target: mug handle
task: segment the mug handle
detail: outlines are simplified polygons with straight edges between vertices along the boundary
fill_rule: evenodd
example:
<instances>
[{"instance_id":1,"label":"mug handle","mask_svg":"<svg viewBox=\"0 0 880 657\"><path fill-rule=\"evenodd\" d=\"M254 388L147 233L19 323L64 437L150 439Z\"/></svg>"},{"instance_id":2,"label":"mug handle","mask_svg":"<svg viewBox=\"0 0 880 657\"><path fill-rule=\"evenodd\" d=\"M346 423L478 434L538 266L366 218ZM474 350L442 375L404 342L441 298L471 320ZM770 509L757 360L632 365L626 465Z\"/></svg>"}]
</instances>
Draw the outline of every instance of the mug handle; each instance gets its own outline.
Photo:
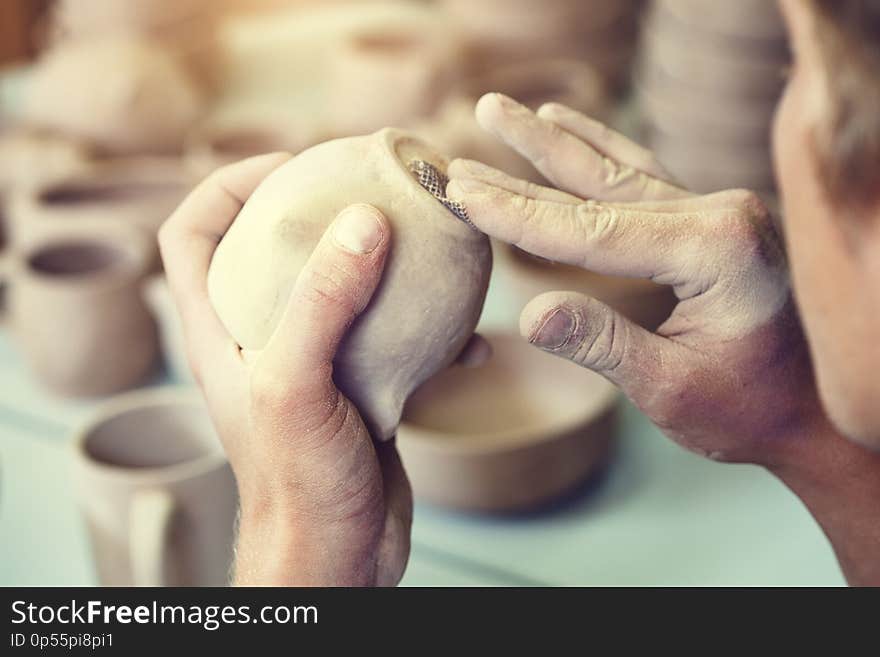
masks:
<instances>
[{"instance_id":1,"label":"mug handle","mask_svg":"<svg viewBox=\"0 0 880 657\"><path fill-rule=\"evenodd\" d=\"M169 585L167 574L170 558L169 534L175 509L173 498L169 493L159 490L138 491L133 498L130 514L130 555L134 585L141 587L160 587Z\"/></svg>"}]
</instances>

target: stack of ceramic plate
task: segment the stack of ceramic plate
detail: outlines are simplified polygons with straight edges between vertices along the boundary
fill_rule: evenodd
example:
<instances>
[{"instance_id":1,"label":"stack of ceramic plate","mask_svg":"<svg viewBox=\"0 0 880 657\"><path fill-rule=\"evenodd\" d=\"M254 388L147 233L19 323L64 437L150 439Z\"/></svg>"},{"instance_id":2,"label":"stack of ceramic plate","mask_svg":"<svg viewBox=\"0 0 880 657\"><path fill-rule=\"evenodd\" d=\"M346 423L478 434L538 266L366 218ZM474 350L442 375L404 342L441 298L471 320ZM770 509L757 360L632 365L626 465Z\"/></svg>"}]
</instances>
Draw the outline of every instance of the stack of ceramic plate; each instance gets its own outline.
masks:
<instances>
[{"instance_id":1,"label":"stack of ceramic plate","mask_svg":"<svg viewBox=\"0 0 880 657\"><path fill-rule=\"evenodd\" d=\"M725 3L714 0L655 0L646 13L642 34L642 47L637 76L638 97L647 126L647 140L661 161L685 185L695 190L705 192L734 187L750 188L771 196L774 184L770 148L770 133L773 113L783 85L783 73L789 58L784 28L775 3L759 0Z\"/></svg>"},{"instance_id":2,"label":"stack of ceramic plate","mask_svg":"<svg viewBox=\"0 0 880 657\"><path fill-rule=\"evenodd\" d=\"M476 62L490 69L498 64L540 58L576 58L591 64L613 88L619 86L628 79L630 65L636 41L636 19L639 0L545 0L539 4L532 0L441 0L457 23L457 29L472 45Z\"/></svg>"}]
</instances>

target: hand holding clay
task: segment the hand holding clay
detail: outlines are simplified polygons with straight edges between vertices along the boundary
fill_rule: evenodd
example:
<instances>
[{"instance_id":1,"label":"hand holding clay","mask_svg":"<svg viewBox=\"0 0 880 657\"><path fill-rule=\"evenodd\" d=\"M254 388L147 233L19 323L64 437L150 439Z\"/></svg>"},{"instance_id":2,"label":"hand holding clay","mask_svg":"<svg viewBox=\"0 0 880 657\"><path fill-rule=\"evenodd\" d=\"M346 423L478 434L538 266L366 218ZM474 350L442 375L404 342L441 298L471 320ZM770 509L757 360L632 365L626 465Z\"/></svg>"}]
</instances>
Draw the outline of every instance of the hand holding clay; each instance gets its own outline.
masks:
<instances>
[{"instance_id":1,"label":"hand holding clay","mask_svg":"<svg viewBox=\"0 0 880 657\"><path fill-rule=\"evenodd\" d=\"M389 222L377 209L362 205L346 208L322 235L283 303L282 314L260 351L246 358L217 315L207 294L208 269L218 243L260 181L291 158L286 154L274 154L253 158L218 170L190 195L161 229L160 243L169 283L183 321L192 369L203 390L237 480L242 504L235 579L238 584L314 584L331 585L394 584L400 579L407 561L412 508L410 488L393 443L374 444L355 406L337 390L332 377L334 356L348 328L370 300L380 280L392 239Z\"/></svg>"},{"instance_id":2,"label":"hand holding clay","mask_svg":"<svg viewBox=\"0 0 880 657\"><path fill-rule=\"evenodd\" d=\"M465 211L444 199L446 159L412 134L386 128L372 135L326 142L304 151L269 176L251 196L215 250L207 280L211 302L223 324L248 355L264 349L279 324L296 281L303 276L303 268L330 223L347 205L367 202L379 209L388 219L394 233L386 270L368 309L358 319L335 352L333 377L341 392L354 402L374 439L381 441L394 437L406 399L419 385L454 361L469 342L478 321L489 282L491 254L488 238L467 221ZM330 270L324 283L331 290L346 283Z\"/></svg>"},{"instance_id":3,"label":"hand holding clay","mask_svg":"<svg viewBox=\"0 0 880 657\"><path fill-rule=\"evenodd\" d=\"M525 307L521 317L521 331L534 345L601 373L622 390L673 439L692 450L718 460L784 464L803 441L785 439L812 435L825 424L813 380L806 344L796 315L782 243L767 210L754 194L739 189L698 197L675 185L649 152L594 121L560 105L544 105L536 114L499 93L483 96L476 110L481 125L526 156L558 189L534 185L470 161L456 160L450 167L449 197L465 204L474 223L485 232L535 255L611 275L647 278L673 287L679 302L669 319L652 334L595 300L575 293L553 292L540 295Z\"/></svg>"}]
</instances>

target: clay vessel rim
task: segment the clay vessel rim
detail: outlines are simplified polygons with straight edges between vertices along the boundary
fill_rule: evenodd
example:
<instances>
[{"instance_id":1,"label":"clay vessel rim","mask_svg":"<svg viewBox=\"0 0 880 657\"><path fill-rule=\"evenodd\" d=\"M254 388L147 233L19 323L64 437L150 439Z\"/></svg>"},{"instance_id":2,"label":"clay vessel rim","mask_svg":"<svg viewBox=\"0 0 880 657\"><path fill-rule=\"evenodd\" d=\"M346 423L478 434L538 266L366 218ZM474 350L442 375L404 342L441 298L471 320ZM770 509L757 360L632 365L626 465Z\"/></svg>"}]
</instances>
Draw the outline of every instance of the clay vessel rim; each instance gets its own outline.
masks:
<instances>
[{"instance_id":1,"label":"clay vessel rim","mask_svg":"<svg viewBox=\"0 0 880 657\"><path fill-rule=\"evenodd\" d=\"M597 377L592 395L599 400L593 404L585 404L575 417L565 421L550 419L539 428L535 427L527 429L517 428L486 432L452 432L429 428L408 420L405 412L399 428L405 433L402 440L438 454L456 454L485 455L507 453L555 442L578 433L589 433L591 426L599 423L610 414L614 413L620 393L614 385ZM483 334L494 344L501 342L509 344L520 343L524 340L521 336L504 332L492 333ZM548 358L555 358L549 354L544 354Z\"/></svg>"},{"instance_id":2,"label":"clay vessel rim","mask_svg":"<svg viewBox=\"0 0 880 657\"><path fill-rule=\"evenodd\" d=\"M66 226L58 229L11 255L12 266L27 279L56 289L68 287L78 288L87 283L92 289L110 290L122 288L143 277L149 269L150 261L146 240L137 229L117 226L99 234L89 230L76 230L74 226ZM121 262L90 272L57 275L43 272L36 269L31 265L31 261L39 252L66 246L80 246L83 245L95 245L121 254ZM108 238L110 232L119 234Z\"/></svg>"},{"instance_id":3,"label":"clay vessel rim","mask_svg":"<svg viewBox=\"0 0 880 657\"><path fill-rule=\"evenodd\" d=\"M101 403L89 419L79 425L75 431L71 445L77 465L105 477L135 482L146 481L157 486L205 475L229 463L221 446L192 459L160 466L136 467L117 465L98 460L89 455L87 444L93 432L109 421L119 418L132 411L160 409L170 407L195 409L207 413L201 395L192 388L181 386L168 386L163 388L140 390L121 394Z\"/></svg>"}]
</instances>

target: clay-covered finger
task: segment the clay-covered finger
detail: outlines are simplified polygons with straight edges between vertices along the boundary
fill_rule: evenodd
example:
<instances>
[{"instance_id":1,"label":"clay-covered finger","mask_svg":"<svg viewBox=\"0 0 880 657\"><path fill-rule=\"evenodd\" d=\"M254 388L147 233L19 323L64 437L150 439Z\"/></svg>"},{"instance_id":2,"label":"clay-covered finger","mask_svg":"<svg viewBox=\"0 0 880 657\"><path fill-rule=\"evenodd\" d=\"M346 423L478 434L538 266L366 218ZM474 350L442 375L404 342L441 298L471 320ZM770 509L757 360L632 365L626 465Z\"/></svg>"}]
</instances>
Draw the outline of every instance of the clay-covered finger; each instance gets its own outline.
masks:
<instances>
[{"instance_id":1,"label":"clay-covered finger","mask_svg":"<svg viewBox=\"0 0 880 657\"><path fill-rule=\"evenodd\" d=\"M676 376L676 365L684 348L676 343L645 330L608 306L592 298L572 292L549 292L539 295L527 304L520 316L520 333L533 345L549 353L566 359L602 375L619 387L639 406L644 408L665 380L673 380Z\"/></svg>"},{"instance_id":2,"label":"clay-covered finger","mask_svg":"<svg viewBox=\"0 0 880 657\"><path fill-rule=\"evenodd\" d=\"M192 369L197 378L205 367L232 353L234 344L211 306L207 290L207 274L213 255L218 243L251 193L267 175L290 158L285 152L251 158L219 169L195 188L162 226L159 235L161 254L170 289L181 317Z\"/></svg>"},{"instance_id":3,"label":"clay-covered finger","mask_svg":"<svg viewBox=\"0 0 880 657\"><path fill-rule=\"evenodd\" d=\"M602 123L564 105L557 103L546 103L538 109L537 116L555 123L568 132L584 141L606 156L622 164L675 185L671 175L657 160L652 152Z\"/></svg>"},{"instance_id":4,"label":"clay-covered finger","mask_svg":"<svg viewBox=\"0 0 880 657\"><path fill-rule=\"evenodd\" d=\"M530 181L516 178L498 169L473 160L465 159L457 159L452 161L447 170L447 174L450 179L457 178L472 178L530 198L565 203L578 203L583 200L578 197L560 190L536 184Z\"/></svg>"},{"instance_id":5,"label":"clay-covered finger","mask_svg":"<svg viewBox=\"0 0 880 657\"><path fill-rule=\"evenodd\" d=\"M477 104L476 117L481 126L498 137L532 162L535 167L556 186L563 190L583 198L594 198L607 201L631 201L673 198L680 198L688 194L684 190L609 157L552 121L539 117L528 108L501 94L494 93L483 96Z\"/></svg>"},{"instance_id":6,"label":"clay-covered finger","mask_svg":"<svg viewBox=\"0 0 880 657\"><path fill-rule=\"evenodd\" d=\"M625 205L607 205L589 201L578 204L560 203L531 199L473 179L453 179L447 187L448 196L466 205L471 220L479 229L493 237L512 244L532 254L610 275L649 278L661 283L674 284L686 283L692 267L701 263L704 251L701 245L703 231L696 215L659 213L635 210Z\"/></svg>"},{"instance_id":7,"label":"clay-covered finger","mask_svg":"<svg viewBox=\"0 0 880 657\"><path fill-rule=\"evenodd\" d=\"M279 373L278 381L301 379L308 382L318 382L322 375L329 374L339 344L354 320L366 307L380 281L391 238L388 221L380 211L369 205L354 205L343 210L326 231L297 278L282 318L259 357L261 366Z\"/></svg>"}]
</instances>

